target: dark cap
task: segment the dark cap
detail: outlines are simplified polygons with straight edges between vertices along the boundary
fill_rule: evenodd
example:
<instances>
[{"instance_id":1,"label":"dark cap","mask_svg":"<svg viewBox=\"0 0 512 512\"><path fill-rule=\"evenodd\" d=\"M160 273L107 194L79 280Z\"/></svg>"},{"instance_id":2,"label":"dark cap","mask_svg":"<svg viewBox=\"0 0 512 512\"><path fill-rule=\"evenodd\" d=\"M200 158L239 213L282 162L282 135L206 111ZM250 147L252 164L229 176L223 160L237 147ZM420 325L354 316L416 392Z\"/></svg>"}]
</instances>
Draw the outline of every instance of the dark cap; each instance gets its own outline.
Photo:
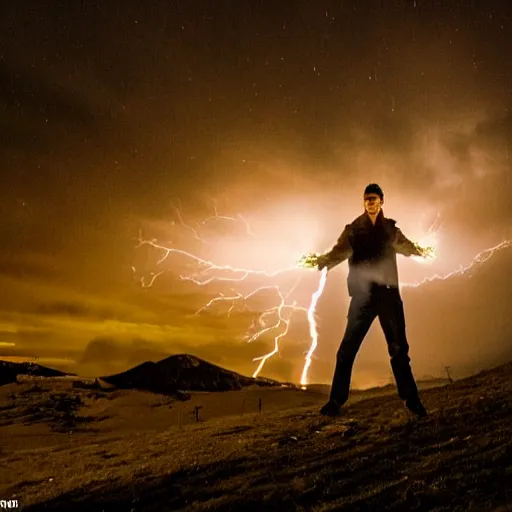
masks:
<instances>
[{"instance_id":1,"label":"dark cap","mask_svg":"<svg viewBox=\"0 0 512 512\"><path fill-rule=\"evenodd\" d=\"M378 195L381 199L382 200L384 195L382 190L380 186L379 185L375 183L371 183L365 188L364 195L369 194L374 194Z\"/></svg>"}]
</instances>

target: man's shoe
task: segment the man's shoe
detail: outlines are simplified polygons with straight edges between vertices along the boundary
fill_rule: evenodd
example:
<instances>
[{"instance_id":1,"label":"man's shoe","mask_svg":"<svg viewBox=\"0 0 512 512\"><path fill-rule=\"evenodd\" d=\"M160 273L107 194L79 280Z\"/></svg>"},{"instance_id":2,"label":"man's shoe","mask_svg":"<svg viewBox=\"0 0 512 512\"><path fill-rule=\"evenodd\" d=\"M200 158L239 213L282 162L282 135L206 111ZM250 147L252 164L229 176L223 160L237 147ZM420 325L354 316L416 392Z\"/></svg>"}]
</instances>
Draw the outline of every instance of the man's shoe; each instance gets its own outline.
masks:
<instances>
[{"instance_id":1,"label":"man's shoe","mask_svg":"<svg viewBox=\"0 0 512 512\"><path fill-rule=\"evenodd\" d=\"M330 400L320 409L320 414L325 416L334 417L339 416L341 413L341 404L334 400Z\"/></svg>"},{"instance_id":2,"label":"man's shoe","mask_svg":"<svg viewBox=\"0 0 512 512\"><path fill-rule=\"evenodd\" d=\"M419 399L420 398L416 398L414 399L410 399L405 402L407 409L417 416L419 418L423 418L428 416L428 413L423 405Z\"/></svg>"}]
</instances>

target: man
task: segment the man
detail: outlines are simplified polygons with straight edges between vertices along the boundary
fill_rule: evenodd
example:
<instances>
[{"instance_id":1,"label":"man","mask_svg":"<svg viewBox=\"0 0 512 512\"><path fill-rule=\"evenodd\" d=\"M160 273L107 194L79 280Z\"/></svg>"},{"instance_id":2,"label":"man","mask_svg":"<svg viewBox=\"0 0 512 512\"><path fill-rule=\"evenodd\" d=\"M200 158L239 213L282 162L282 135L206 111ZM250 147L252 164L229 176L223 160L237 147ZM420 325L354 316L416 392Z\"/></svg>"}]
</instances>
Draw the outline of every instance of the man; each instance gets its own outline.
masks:
<instances>
[{"instance_id":1,"label":"man","mask_svg":"<svg viewBox=\"0 0 512 512\"><path fill-rule=\"evenodd\" d=\"M347 281L349 294L351 299L346 330L337 354L337 359L329 401L321 409L321 415L336 416L340 414L341 407L348 399L352 369L355 358L363 340L375 318L378 317L386 339L391 360L391 365L400 397L410 411L419 417L425 417L427 413L419 398L417 387L410 367L409 348L406 337L403 304L400 296L396 258L397 253L407 256L415 255L426 257L430 255L431 248L423 249L407 239L395 225L396 221L384 217L382 206L384 202L383 190L374 182L367 186L364 192L364 204L365 212L345 228L334 247L327 253L320 255L313 255L305 258L306 266L331 269L348 258L349 272Z\"/></svg>"}]
</instances>

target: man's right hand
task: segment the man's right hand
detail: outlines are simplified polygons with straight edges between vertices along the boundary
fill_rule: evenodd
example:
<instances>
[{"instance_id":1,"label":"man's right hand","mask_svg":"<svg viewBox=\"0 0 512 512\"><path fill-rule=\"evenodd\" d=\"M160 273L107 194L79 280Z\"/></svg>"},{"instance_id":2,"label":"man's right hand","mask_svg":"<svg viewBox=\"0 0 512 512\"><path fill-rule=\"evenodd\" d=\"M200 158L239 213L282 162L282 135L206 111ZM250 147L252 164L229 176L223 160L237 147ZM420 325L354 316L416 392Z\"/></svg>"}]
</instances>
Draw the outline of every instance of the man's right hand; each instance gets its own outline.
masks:
<instances>
[{"instance_id":1,"label":"man's right hand","mask_svg":"<svg viewBox=\"0 0 512 512\"><path fill-rule=\"evenodd\" d=\"M317 262L318 256L316 253L310 253L302 256L297 262L299 267L304 268L313 268L317 266Z\"/></svg>"},{"instance_id":2,"label":"man's right hand","mask_svg":"<svg viewBox=\"0 0 512 512\"><path fill-rule=\"evenodd\" d=\"M321 270L327 266L327 262L325 256L314 253L303 255L298 262L299 267L306 268L313 268L318 267L318 270Z\"/></svg>"}]
</instances>

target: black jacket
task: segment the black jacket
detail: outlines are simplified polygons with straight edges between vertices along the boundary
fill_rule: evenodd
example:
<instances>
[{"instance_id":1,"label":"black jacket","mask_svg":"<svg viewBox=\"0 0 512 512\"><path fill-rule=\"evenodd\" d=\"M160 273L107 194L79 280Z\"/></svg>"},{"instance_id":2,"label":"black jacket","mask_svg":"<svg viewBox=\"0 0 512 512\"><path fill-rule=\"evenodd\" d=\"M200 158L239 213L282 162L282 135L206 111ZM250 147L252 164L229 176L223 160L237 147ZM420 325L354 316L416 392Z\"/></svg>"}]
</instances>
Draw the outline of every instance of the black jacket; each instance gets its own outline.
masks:
<instances>
[{"instance_id":1,"label":"black jacket","mask_svg":"<svg viewBox=\"0 0 512 512\"><path fill-rule=\"evenodd\" d=\"M396 220L385 218L381 209L374 226L366 212L345 227L337 242L331 250L319 257L319 269L326 266L329 270L348 258L349 274L347 279L349 295L368 292L372 284L394 287L398 287L399 282L396 258L397 253L407 256L416 255L420 256L421 252L414 243L407 239L396 225Z\"/></svg>"}]
</instances>

